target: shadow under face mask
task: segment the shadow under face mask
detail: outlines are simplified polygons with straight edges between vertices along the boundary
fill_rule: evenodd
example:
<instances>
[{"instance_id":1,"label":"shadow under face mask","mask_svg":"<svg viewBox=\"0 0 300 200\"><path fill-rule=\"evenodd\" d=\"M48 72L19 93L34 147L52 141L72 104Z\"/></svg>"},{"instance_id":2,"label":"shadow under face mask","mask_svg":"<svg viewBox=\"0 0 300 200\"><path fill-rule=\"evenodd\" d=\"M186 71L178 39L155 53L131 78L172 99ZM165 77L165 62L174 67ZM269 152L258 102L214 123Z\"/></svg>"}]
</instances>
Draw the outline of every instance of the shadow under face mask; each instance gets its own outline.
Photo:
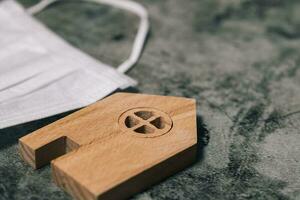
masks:
<instances>
[{"instance_id":1,"label":"shadow under face mask","mask_svg":"<svg viewBox=\"0 0 300 200\"><path fill-rule=\"evenodd\" d=\"M56 0L44 0L27 11L13 0L4 0L0 2L0 129L14 125L23 123L39 119L86 106L108 95L117 89L123 89L130 86L134 86L137 82L123 74L126 71L137 62L143 47L144 41L148 31L149 24L146 10L138 4L127 0L88 0L115 6L130 11L138 15L141 19L140 26L133 47L131 55L117 70L107 65L96 60L77 49L73 47L49 30L30 15L40 11L49 4Z\"/></svg>"}]
</instances>

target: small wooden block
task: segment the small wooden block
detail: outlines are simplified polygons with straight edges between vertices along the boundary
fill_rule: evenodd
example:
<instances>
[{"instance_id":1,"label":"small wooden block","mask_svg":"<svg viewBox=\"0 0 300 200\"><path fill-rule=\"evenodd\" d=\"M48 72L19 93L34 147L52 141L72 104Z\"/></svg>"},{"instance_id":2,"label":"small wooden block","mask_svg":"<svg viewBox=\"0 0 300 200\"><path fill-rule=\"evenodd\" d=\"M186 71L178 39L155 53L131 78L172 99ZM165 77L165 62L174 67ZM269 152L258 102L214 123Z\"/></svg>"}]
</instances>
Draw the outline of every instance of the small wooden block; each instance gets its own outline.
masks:
<instances>
[{"instance_id":1,"label":"small wooden block","mask_svg":"<svg viewBox=\"0 0 300 200\"><path fill-rule=\"evenodd\" d=\"M196 160L197 142L196 115L196 104L194 99L125 93L117 93L90 106L72 114L24 137L19 140L19 146L22 158L35 168L39 168L51 162L52 175L56 184L77 199L125 199L137 193L192 164Z\"/></svg>"}]
</instances>

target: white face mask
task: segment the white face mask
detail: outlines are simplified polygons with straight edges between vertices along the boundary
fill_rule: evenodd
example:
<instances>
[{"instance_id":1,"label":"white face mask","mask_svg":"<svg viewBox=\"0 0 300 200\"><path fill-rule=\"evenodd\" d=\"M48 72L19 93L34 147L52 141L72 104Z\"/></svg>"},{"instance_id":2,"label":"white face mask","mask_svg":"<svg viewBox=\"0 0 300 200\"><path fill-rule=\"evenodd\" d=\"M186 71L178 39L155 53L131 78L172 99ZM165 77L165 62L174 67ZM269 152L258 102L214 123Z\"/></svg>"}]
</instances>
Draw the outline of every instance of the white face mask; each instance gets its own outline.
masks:
<instances>
[{"instance_id":1,"label":"white face mask","mask_svg":"<svg viewBox=\"0 0 300 200\"><path fill-rule=\"evenodd\" d=\"M141 17L140 27L133 48L131 55L117 70L92 58L68 44L37 21L25 10L17 3L13 0L2 0L0 3L0 129L6 127L22 123L39 119L85 106L90 104L108 95L119 88L123 89L130 86L134 86L136 82L122 73L128 70L136 62L140 55L148 29L148 22L147 13L144 8L134 2L123 0L89 0L96 2L104 3L118 7L133 12ZM30 13L37 13L49 4L54 2L54 0L44 0L29 10Z\"/></svg>"}]
</instances>

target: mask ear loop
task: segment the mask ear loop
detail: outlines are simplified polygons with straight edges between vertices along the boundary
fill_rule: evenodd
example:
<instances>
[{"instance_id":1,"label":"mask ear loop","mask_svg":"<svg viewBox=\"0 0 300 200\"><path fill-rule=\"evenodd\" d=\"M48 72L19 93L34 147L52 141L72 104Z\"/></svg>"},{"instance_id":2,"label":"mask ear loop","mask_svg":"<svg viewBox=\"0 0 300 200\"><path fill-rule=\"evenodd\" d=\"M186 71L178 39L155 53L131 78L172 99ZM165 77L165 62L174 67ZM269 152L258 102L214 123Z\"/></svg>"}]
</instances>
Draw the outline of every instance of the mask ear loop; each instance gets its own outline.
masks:
<instances>
[{"instance_id":1,"label":"mask ear loop","mask_svg":"<svg viewBox=\"0 0 300 200\"><path fill-rule=\"evenodd\" d=\"M124 73L126 72L135 65L140 57L144 47L146 39L149 29L149 22L147 10L144 7L137 3L129 0L86 0L84 1L99 3L108 5L131 12L139 16L140 18L140 22L137 34L135 39L134 42L131 53L128 59L124 61L121 65L118 66L117 71ZM43 10L48 6L53 3L58 1L60 0L41 0L39 3L31 7L27 10L29 13L33 15Z\"/></svg>"}]
</instances>

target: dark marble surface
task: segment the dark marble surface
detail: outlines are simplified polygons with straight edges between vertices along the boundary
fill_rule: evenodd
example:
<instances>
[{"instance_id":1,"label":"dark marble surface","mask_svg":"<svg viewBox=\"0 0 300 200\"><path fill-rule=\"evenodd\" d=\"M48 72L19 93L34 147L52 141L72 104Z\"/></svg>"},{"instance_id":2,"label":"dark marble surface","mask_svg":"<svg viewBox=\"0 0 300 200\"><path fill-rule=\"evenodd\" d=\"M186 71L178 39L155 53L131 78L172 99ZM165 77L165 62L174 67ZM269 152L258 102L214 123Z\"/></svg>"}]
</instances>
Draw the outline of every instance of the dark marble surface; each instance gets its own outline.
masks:
<instances>
[{"instance_id":1,"label":"dark marble surface","mask_svg":"<svg viewBox=\"0 0 300 200\"><path fill-rule=\"evenodd\" d=\"M150 13L152 27L144 53L139 63L128 74L139 81L137 90L142 93L180 96L196 98L200 141L198 162L193 166L140 194L132 198L141 200L164 199L300 199L300 57L300 2L296 0L196 0L183 1L179 0L141 0ZM70 1L63 3L57 3L36 17L72 44L100 60L115 66L127 57L136 31L138 20L133 16L105 6ZM17 139L44 125L61 117L58 116L2 130L0 130L0 200L22 199L26 200L43 199L60 200L71 198L52 183L49 167L34 171L22 162L17 152ZM23 5L30 6L35 0L22 0Z\"/></svg>"}]
</instances>

